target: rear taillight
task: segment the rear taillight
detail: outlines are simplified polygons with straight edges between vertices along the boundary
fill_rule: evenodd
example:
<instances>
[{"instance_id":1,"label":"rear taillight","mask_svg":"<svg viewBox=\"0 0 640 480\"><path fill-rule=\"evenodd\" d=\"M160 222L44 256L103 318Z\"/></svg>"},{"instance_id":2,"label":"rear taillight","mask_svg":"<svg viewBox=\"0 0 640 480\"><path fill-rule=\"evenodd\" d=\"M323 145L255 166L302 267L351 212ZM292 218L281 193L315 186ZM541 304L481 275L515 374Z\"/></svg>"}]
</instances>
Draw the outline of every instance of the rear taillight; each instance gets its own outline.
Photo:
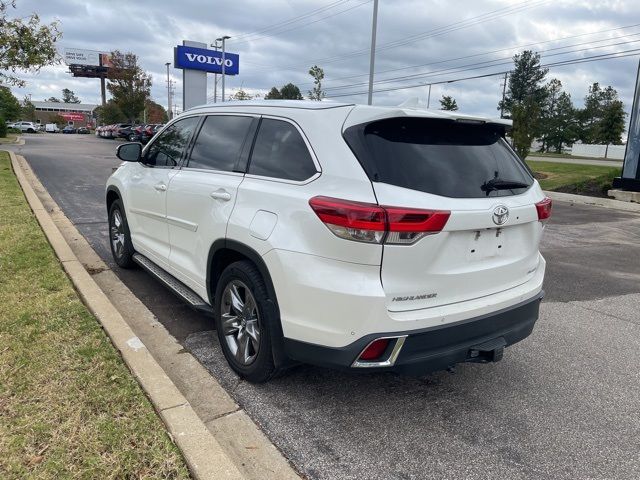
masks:
<instances>
[{"instance_id":1,"label":"rear taillight","mask_svg":"<svg viewBox=\"0 0 640 480\"><path fill-rule=\"evenodd\" d=\"M443 229L450 215L450 211L429 210L395 207L391 207L319 196L312 198L308 203L324 224L337 236L345 239L369 243L410 244L414 243L425 235L437 233Z\"/></svg>"},{"instance_id":2,"label":"rear taillight","mask_svg":"<svg viewBox=\"0 0 640 480\"><path fill-rule=\"evenodd\" d=\"M552 210L552 199L546 196L542 201L536 203L536 207L539 221L544 221L550 218Z\"/></svg>"}]
</instances>

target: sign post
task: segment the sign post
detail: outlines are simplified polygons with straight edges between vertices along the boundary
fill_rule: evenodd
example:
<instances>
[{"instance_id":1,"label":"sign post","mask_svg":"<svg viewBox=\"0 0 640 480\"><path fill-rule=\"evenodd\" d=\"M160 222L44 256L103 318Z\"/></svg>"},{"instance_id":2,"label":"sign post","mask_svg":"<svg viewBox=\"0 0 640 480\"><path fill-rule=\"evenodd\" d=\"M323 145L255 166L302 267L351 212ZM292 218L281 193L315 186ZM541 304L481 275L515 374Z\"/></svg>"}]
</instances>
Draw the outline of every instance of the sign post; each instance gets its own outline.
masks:
<instances>
[{"instance_id":1,"label":"sign post","mask_svg":"<svg viewBox=\"0 0 640 480\"><path fill-rule=\"evenodd\" d=\"M633 103L632 108L622 173L621 177L615 178L613 182L614 189L619 189L636 192L640 192L640 62L639 62Z\"/></svg>"},{"instance_id":2,"label":"sign post","mask_svg":"<svg viewBox=\"0 0 640 480\"><path fill-rule=\"evenodd\" d=\"M207 73L218 73L226 75L239 75L239 55L232 53L206 49L207 44L199 42L183 41L183 45L174 48L174 67L183 69L183 110L207 103L207 92L206 77Z\"/></svg>"}]
</instances>

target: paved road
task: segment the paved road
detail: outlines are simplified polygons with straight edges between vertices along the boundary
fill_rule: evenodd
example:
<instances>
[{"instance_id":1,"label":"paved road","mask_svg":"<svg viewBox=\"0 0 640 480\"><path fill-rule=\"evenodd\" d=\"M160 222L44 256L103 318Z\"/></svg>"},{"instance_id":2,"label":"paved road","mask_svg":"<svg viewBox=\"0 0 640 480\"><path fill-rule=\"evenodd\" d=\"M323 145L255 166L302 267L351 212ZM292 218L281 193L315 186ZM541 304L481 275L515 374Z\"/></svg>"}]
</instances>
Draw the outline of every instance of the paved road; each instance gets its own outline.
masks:
<instances>
[{"instance_id":1,"label":"paved road","mask_svg":"<svg viewBox=\"0 0 640 480\"><path fill-rule=\"evenodd\" d=\"M115 270L126 284L139 296L175 337L209 369L302 473L313 479L397 478L640 478L640 272L640 215L591 207L556 204L552 222L548 225L542 249L548 261L547 298L542 307L540 320L531 338L508 349L502 362L490 365L462 365L454 374L440 373L418 378L384 374L346 374L308 366L297 367L286 376L260 387L239 380L226 366L208 319L185 308L143 272ZM93 137L40 135L27 138L26 146L13 148L25 156L57 202L106 261L112 265L106 240L106 215L103 205L104 181L118 161L113 156L114 142Z\"/></svg>"},{"instance_id":2,"label":"paved road","mask_svg":"<svg viewBox=\"0 0 640 480\"><path fill-rule=\"evenodd\" d=\"M536 156L534 155L526 158L527 161L541 161L559 163L577 164L586 165L591 165L613 167L622 167L624 161L612 160L589 159L558 157Z\"/></svg>"}]
</instances>

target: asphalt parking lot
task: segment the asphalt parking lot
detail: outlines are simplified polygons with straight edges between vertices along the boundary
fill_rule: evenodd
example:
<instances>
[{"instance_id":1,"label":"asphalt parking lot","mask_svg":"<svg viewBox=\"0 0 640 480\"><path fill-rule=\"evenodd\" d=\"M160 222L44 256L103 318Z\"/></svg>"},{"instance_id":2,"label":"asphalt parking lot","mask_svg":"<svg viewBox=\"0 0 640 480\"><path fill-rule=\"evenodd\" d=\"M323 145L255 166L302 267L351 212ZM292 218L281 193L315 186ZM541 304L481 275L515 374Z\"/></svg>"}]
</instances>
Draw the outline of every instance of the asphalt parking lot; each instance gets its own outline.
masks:
<instances>
[{"instance_id":1,"label":"asphalt parking lot","mask_svg":"<svg viewBox=\"0 0 640 480\"><path fill-rule=\"evenodd\" d=\"M114 156L115 142L86 135L26 135L26 145L10 147L25 157L57 203L106 262L179 341L210 370L283 453L307 477L316 479L361 478L640 478L640 247L640 215L594 207L556 204L541 247L548 262L545 300L538 325L530 338L506 351L502 362L489 365L462 365L453 374L444 372L418 378L384 374L346 374L304 365L265 385L255 386L239 380L226 366L208 318L189 310L144 272L116 270L108 250L104 184L113 167L120 163Z\"/></svg>"}]
</instances>

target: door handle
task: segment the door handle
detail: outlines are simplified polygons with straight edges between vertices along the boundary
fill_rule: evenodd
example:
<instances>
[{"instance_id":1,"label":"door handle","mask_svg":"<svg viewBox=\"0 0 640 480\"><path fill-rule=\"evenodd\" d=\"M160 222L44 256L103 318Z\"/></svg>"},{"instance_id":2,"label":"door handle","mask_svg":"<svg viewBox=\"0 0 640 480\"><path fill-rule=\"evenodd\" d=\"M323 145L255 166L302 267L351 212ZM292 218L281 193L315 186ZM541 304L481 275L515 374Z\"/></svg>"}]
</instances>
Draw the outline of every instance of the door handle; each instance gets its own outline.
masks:
<instances>
[{"instance_id":1,"label":"door handle","mask_svg":"<svg viewBox=\"0 0 640 480\"><path fill-rule=\"evenodd\" d=\"M167 186L165 184L161 183L154 185L154 188L158 191L163 192L167 190Z\"/></svg>"},{"instance_id":2,"label":"door handle","mask_svg":"<svg viewBox=\"0 0 640 480\"><path fill-rule=\"evenodd\" d=\"M211 198L224 201L228 201L231 200L231 194L222 189L218 190L210 193Z\"/></svg>"}]
</instances>

